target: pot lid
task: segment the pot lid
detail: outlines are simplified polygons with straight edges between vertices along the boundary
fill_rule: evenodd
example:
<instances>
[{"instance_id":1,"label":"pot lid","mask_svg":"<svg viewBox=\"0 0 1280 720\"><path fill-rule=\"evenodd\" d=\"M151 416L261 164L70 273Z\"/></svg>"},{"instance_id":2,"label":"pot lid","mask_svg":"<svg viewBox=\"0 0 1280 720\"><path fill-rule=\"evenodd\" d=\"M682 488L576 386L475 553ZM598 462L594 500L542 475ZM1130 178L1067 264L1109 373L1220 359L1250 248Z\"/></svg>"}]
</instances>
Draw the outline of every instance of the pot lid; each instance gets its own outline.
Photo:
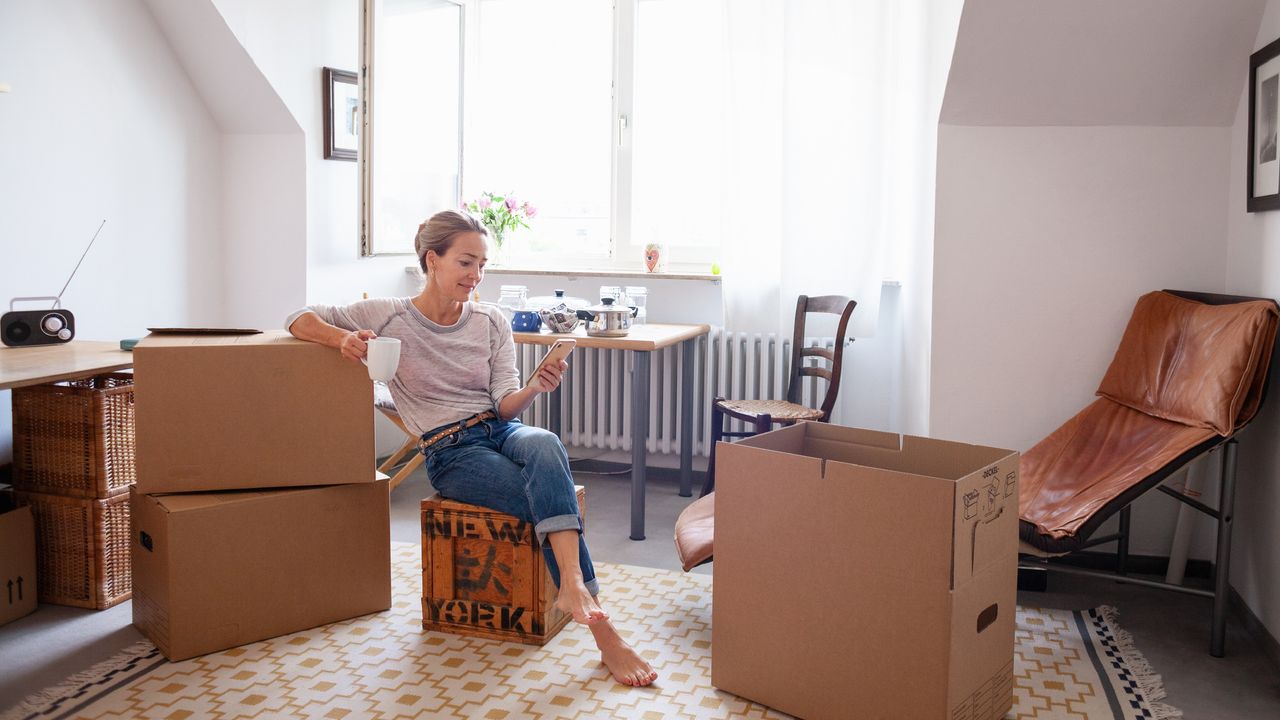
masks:
<instances>
[{"instance_id":1,"label":"pot lid","mask_svg":"<svg viewBox=\"0 0 1280 720\"><path fill-rule=\"evenodd\" d=\"M556 289L553 295L535 296L527 300L527 306L536 309L554 309L563 303L568 309L574 310L586 308L589 304L587 300L578 297L566 296L564 290Z\"/></svg>"},{"instance_id":2,"label":"pot lid","mask_svg":"<svg viewBox=\"0 0 1280 720\"><path fill-rule=\"evenodd\" d=\"M628 315L632 315L632 308L629 306L615 304L615 298L610 297L606 297L601 299L601 303L584 309L592 313L620 313Z\"/></svg>"}]
</instances>

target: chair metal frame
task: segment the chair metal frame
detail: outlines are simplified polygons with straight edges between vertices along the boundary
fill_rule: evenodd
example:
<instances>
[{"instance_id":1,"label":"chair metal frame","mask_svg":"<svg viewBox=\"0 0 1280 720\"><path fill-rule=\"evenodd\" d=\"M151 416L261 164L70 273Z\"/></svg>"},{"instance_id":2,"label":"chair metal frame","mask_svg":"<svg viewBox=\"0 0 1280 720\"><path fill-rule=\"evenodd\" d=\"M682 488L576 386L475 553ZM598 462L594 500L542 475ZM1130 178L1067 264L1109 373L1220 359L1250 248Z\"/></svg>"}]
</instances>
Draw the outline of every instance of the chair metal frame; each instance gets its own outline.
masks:
<instances>
[{"instance_id":1,"label":"chair metal frame","mask_svg":"<svg viewBox=\"0 0 1280 720\"><path fill-rule=\"evenodd\" d=\"M1214 657L1224 657L1227 613L1229 600L1229 569L1235 497L1238 443L1236 436L1244 425L1228 436L1212 438L1190 449L1152 475L1149 481L1136 485L1108 504L1114 507L1119 504L1117 532L1098 538L1090 537L1091 533L1113 514L1104 508L1081 529L1080 535L1088 539L1071 549L1068 554L1116 541L1115 573L1066 565L1051 558L1024 555L1019 558L1019 570L1036 570L1113 580L1118 582L1212 598L1213 602L1211 619L1210 654ZM1131 577L1127 573L1132 502L1153 489L1157 489L1216 521L1217 525L1213 588L1209 590L1164 582ZM1218 508L1213 508L1183 493L1163 485L1163 481L1196 459L1222 448ZM1165 290L1168 294L1212 305L1222 305L1270 299L1172 290ZM1268 368L1258 412L1269 388L1272 368ZM1277 353L1272 353L1272 364L1277 363Z\"/></svg>"},{"instance_id":2,"label":"chair metal frame","mask_svg":"<svg viewBox=\"0 0 1280 720\"><path fill-rule=\"evenodd\" d=\"M848 324L857 302L844 296L834 295L812 297L800 295L797 301L791 351L786 402L800 405L803 377L822 377L828 381L828 387L820 408L822 415L819 422L828 422L839 392ZM769 431L774 424L790 425L795 422L790 420L776 420L769 414L748 414L737 412L725 406L726 398L717 396L712 403L711 436L712 453L708 463L707 476L699 497L705 496L714 490L715 446L725 438L746 437ZM833 349L805 347L804 342L807 317L810 313L840 315ZM727 417L748 422L753 429L749 431L728 431L723 428ZM809 357L820 357L831 363L831 368L805 365L804 360Z\"/></svg>"}]
</instances>

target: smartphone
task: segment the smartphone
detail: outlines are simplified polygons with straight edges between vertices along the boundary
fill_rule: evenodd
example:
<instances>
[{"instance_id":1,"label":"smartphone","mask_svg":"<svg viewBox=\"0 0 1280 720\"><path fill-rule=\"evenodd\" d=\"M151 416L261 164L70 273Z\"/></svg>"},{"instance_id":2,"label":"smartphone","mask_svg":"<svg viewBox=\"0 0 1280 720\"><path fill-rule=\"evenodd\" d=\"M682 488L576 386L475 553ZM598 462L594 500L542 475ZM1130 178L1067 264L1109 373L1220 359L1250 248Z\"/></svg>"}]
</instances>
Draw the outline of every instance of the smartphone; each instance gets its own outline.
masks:
<instances>
[{"instance_id":1,"label":"smartphone","mask_svg":"<svg viewBox=\"0 0 1280 720\"><path fill-rule=\"evenodd\" d=\"M534 378L542 368L550 363L557 363L566 358L572 352L576 345L576 340L572 339L560 339L555 341L533 372L529 376L526 384Z\"/></svg>"}]
</instances>

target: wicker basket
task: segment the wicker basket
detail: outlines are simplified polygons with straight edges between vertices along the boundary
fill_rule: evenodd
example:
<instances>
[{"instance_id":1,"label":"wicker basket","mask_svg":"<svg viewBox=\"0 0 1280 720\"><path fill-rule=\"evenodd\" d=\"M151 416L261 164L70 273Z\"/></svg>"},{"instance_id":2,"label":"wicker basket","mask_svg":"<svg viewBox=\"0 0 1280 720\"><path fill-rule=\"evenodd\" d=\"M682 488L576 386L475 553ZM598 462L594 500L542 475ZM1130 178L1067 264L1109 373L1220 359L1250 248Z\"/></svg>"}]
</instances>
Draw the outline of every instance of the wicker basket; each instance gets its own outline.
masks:
<instances>
[{"instance_id":1,"label":"wicker basket","mask_svg":"<svg viewBox=\"0 0 1280 720\"><path fill-rule=\"evenodd\" d=\"M12 396L14 447L14 487L20 490L58 494L86 498L103 498L126 494L129 486L136 481L135 465L133 379L131 374L115 373L82 379L15 389Z\"/></svg>"},{"instance_id":2,"label":"wicker basket","mask_svg":"<svg viewBox=\"0 0 1280 720\"><path fill-rule=\"evenodd\" d=\"M35 520L36 534L38 595L39 602L97 609L105 609L130 598L132 593L130 545L131 531L129 497L127 493L104 499L83 499L51 494L17 491L17 504L31 506Z\"/></svg>"}]
</instances>

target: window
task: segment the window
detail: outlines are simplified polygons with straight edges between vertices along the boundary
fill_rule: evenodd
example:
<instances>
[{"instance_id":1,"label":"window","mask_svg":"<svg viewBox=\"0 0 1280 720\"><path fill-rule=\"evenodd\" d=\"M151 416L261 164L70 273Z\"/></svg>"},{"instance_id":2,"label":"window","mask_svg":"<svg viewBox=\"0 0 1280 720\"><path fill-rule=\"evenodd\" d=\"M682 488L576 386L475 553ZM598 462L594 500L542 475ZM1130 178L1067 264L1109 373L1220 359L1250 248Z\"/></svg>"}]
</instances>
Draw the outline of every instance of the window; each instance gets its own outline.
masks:
<instances>
[{"instance_id":1,"label":"window","mask_svg":"<svg viewBox=\"0 0 1280 720\"><path fill-rule=\"evenodd\" d=\"M719 137L723 109L720 0L619 0L616 7L608 0L365 0L368 103L371 150L362 155L366 255L410 251L417 224L432 212L485 193L514 194L538 207L538 216L504 251L504 261L521 266L640 268L644 244L660 241L677 262L710 263L721 244L719 190L725 159Z\"/></svg>"},{"instance_id":2,"label":"window","mask_svg":"<svg viewBox=\"0 0 1280 720\"><path fill-rule=\"evenodd\" d=\"M463 6L448 0L366 0L363 24L365 50L373 49L373 57L366 60L364 89L367 131L362 139L360 159L362 184L362 253L367 254L413 253L413 241L419 223L434 211L457 205L461 155L462 85L462 38Z\"/></svg>"}]
</instances>

